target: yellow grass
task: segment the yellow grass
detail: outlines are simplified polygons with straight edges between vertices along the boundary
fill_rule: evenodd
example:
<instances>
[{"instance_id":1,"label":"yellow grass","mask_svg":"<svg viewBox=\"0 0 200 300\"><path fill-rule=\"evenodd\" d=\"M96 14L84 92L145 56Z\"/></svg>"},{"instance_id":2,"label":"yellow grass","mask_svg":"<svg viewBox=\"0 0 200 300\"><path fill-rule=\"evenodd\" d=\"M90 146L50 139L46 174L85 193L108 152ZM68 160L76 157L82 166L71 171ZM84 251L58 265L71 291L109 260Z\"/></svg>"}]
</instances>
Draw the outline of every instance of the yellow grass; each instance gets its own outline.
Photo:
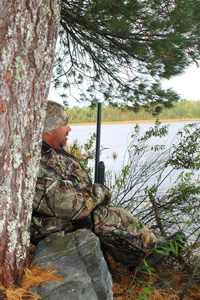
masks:
<instances>
[{"instance_id":1,"label":"yellow grass","mask_svg":"<svg viewBox=\"0 0 200 300\"><path fill-rule=\"evenodd\" d=\"M108 256L111 264L113 277L113 300L139 300L139 292L146 294L149 300L178 300L179 298L178 291L183 291L188 281L188 275L190 275L181 271L170 268L165 266L159 270L154 273L149 274L144 272L137 278L133 282L134 272L130 272L126 267L121 264L116 262L109 254ZM184 300L195 300L200 299L200 286L198 283L194 283L188 290L185 296L184 295ZM147 286L147 282L153 284L164 280L168 281L172 287L170 290L171 294L166 290L157 288L148 292L145 290Z\"/></svg>"},{"instance_id":2,"label":"yellow grass","mask_svg":"<svg viewBox=\"0 0 200 300\"><path fill-rule=\"evenodd\" d=\"M46 281L51 280L57 280L64 281L63 279L58 276L56 276L56 270L52 268L53 269L47 270L45 270L41 267L32 265L30 266L24 270L24 274L22 286L20 287L12 286L8 288L7 289L0 285L0 289L6 296L8 300L21 300L26 299L33 300L37 300L41 299L41 297L28 291L30 287L36 286Z\"/></svg>"},{"instance_id":3,"label":"yellow grass","mask_svg":"<svg viewBox=\"0 0 200 300\"><path fill-rule=\"evenodd\" d=\"M153 123L155 122L157 118L154 119L144 120L123 121L109 122L101 122L102 125L107 124L126 124L147 123ZM179 118L181 119L159 119L160 122L180 122L189 121L193 122L196 121L200 121L200 119L198 118L193 118L195 119L187 118L183 119ZM75 124L71 123L71 125L69 120L69 125L72 126L79 126L92 125L96 125L96 123L77 123Z\"/></svg>"}]
</instances>

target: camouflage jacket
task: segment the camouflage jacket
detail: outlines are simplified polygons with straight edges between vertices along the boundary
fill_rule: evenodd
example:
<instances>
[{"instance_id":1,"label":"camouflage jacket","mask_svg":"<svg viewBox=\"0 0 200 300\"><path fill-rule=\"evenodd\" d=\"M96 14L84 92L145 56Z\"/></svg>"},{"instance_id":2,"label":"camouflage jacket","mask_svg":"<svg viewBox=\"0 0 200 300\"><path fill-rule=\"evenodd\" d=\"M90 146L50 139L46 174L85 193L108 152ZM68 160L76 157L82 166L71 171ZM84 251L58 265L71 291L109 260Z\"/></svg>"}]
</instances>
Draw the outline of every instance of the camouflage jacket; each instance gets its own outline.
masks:
<instances>
[{"instance_id":1,"label":"camouflage jacket","mask_svg":"<svg viewBox=\"0 0 200 300\"><path fill-rule=\"evenodd\" d=\"M107 204L110 200L110 194L107 188L99 184L92 184L88 175L81 163L72 155L63 150L57 151L51 147L45 142L43 142L42 149L39 173L38 172L35 194L33 204L33 211L52 217L64 219L68 220L83 219L91 213L97 205L103 202Z\"/></svg>"},{"instance_id":2,"label":"camouflage jacket","mask_svg":"<svg viewBox=\"0 0 200 300\"><path fill-rule=\"evenodd\" d=\"M111 197L108 189L100 184L92 184L90 178L82 165L76 158L65 151L56 151L44 142L42 146L42 152L33 205L33 214L31 230L31 242L36 243L40 240L55 232L63 230L65 233L73 231L75 228L73 223L85 222L85 220L95 208L98 204L102 204L94 211L95 234L100 238L101 242L109 246L114 247L120 251L130 253L134 251L141 253L145 252L158 241L152 232L138 220L133 217L129 212L121 208L108 205Z\"/></svg>"}]
</instances>

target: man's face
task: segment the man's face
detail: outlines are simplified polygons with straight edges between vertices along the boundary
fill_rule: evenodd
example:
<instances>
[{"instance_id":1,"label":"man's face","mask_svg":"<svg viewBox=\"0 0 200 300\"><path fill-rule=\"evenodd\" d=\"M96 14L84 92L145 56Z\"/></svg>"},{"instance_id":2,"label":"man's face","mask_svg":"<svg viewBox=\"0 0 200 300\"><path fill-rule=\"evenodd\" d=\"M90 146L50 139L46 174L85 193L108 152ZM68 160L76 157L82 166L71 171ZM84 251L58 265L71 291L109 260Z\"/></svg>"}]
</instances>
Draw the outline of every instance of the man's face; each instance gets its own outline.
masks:
<instances>
[{"instance_id":1,"label":"man's face","mask_svg":"<svg viewBox=\"0 0 200 300\"><path fill-rule=\"evenodd\" d=\"M48 137L48 139L46 135L42 137L53 147L53 148L57 150L61 150L62 148L66 146L67 141L68 137L67 139L68 134L71 130L70 126L67 124L65 124L47 133Z\"/></svg>"}]
</instances>

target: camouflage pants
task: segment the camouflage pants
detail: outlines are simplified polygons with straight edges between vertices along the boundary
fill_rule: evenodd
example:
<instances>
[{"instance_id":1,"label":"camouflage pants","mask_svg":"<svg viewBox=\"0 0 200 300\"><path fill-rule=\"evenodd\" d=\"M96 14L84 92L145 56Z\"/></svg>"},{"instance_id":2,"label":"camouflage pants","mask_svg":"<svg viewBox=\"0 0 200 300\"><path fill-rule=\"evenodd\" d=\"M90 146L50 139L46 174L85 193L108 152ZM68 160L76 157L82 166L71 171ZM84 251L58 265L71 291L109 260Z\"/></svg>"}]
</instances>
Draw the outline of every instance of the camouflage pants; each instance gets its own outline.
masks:
<instances>
[{"instance_id":1,"label":"camouflage pants","mask_svg":"<svg viewBox=\"0 0 200 300\"><path fill-rule=\"evenodd\" d=\"M99 207L94 213L95 233L99 238L101 242L107 245L112 248L117 249L123 254L127 253L135 253L141 256L141 255L145 254L147 250L154 247L157 243L157 239L153 233L145 226L138 220L133 217L129 212L123 209L117 207L113 207L109 205L105 207ZM40 232L44 231L44 236L43 238L55 232L64 230L66 233L74 230L71 224L68 220L64 219L52 218L36 218L36 223L31 229L31 233L32 239L36 238L39 234L35 229L37 225Z\"/></svg>"},{"instance_id":2,"label":"camouflage pants","mask_svg":"<svg viewBox=\"0 0 200 300\"><path fill-rule=\"evenodd\" d=\"M95 233L99 238L101 242L107 245L112 248L119 250L120 251L112 251L112 253L117 253L118 257L126 255L129 253L133 253L137 254L141 256L146 253L146 251L154 247L157 243L157 239L153 233L145 226L141 222L135 218L127 211L123 209L115 207L108 206L106 207L101 207L95 211ZM120 261L124 261L121 257ZM124 255L120 255L121 252Z\"/></svg>"}]
</instances>

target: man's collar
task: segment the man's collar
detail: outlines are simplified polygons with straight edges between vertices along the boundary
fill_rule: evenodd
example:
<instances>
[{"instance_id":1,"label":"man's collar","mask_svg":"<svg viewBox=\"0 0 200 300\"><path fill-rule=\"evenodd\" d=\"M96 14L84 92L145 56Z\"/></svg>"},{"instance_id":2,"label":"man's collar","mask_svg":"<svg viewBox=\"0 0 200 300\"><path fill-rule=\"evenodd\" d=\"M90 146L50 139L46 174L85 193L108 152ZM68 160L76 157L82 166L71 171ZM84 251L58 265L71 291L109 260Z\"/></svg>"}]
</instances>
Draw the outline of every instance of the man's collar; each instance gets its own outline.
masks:
<instances>
[{"instance_id":1,"label":"man's collar","mask_svg":"<svg viewBox=\"0 0 200 300\"><path fill-rule=\"evenodd\" d=\"M49 143L47 142L43 139L42 140L42 153L48 153L52 151L53 150L59 154L62 154L66 156L70 157L74 159L80 163L73 155L67 152L63 149L59 150L54 149L51 145L47 144Z\"/></svg>"},{"instance_id":2,"label":"man's collar","mask_svg":"<svg viewBox=\"0 0 200 300\"><path fill-rule=\"evenodd\" d=\"M67 152L63 149L57 150L52 147L48 142L43 139L42 140L42 151L43 153L47 153L53 150L57 152L58 153L60 153L65 154L69 152Z\"/></svg>"},{"instance_id":3,"label":"man's collar","mask_svg":"<svg viewBox=\"0 0 200 300\"><path fill-rule=\"evenodd\" d=\"M53 149L43 138L42 140L42 152L46 153L51 151Z\"/></svg>"}]
</instances>

